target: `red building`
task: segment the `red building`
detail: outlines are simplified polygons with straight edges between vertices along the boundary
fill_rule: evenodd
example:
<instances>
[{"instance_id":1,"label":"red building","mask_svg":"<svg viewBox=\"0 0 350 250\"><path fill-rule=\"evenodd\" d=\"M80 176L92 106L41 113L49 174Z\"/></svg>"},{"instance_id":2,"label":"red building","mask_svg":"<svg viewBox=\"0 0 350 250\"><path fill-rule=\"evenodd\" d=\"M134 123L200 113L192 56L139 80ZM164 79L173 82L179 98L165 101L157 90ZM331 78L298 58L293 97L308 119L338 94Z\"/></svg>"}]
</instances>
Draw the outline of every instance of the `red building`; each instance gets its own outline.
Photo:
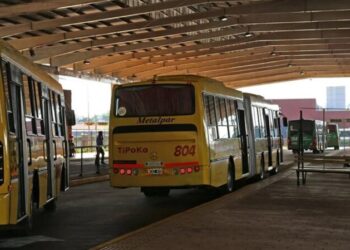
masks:
<instances>
[{"instance_id":1,"label":"red building","mask_svg":"<svg viewBox=\"0 0 350 250\"><path fill-rule=\"evenodd\" d=\"M288 120L295 120L300 118L300 110L302 110L304 119L323 120L323 109L317 106L316 99L273 99L272 102L279 105L282 113ZM338 111L340 110L329 110L325 109L325 120L329 122L332 120L341 120L341 122L338 121L339 127L350 127L350 110Z\"/></svg>"}]
</instances>

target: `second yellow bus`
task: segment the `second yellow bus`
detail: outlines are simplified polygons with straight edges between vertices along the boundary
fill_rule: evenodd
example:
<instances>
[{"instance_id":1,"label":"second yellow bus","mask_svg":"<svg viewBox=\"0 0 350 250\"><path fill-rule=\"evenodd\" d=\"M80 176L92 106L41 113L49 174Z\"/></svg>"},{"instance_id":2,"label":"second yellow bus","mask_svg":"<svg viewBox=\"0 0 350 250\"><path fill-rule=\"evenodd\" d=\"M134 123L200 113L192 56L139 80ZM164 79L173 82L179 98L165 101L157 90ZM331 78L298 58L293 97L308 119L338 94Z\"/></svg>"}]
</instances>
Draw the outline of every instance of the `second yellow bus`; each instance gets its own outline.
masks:
<instances>
[{"instance_id":1,"label":"second yellow bus","mask_svg":"<svg viewBox=\"0 0 350 250\"><path fill-rule=\"evenodd\" d=\"M282 148L278 107L270 104L261 97L245 94L239 91L225 87L223 83L204 77L188 75L177 75L160 77L148 81L114 86L111 105L109 146L111 171L110 176L110 182L113 187L141 187L141 191L147 196L162 195L168 195L170 188L202 186L223 187L228 191L233 191L236 180L256 176L264 178L266 171L277 172L278 166L282 159Z\"/></svg>"}]
</instances>

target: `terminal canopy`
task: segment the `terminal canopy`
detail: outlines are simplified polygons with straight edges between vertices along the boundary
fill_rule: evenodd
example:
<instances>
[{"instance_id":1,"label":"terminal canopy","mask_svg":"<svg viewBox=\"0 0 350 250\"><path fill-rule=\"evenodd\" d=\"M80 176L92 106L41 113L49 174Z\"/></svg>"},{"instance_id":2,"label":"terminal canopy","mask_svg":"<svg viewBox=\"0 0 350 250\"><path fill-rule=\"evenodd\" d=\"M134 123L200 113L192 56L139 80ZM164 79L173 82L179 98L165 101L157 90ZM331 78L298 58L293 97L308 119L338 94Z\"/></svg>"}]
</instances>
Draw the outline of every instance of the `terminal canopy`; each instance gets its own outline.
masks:
<instances>
[{"instance_id":1,"label":"terminal canopy","mask_svg":"<svg viewBox=\"0 0 350 250\"><path fill-rule=\"evenodd\" d=\"M44 65L47 70L61 74L103 76L114 77L124 81L149 79L154 75L175 74L196 74L213 78L224 82L227 86L240 87L270 82L313 77L350 76L350 1L346 0L207 0L3 0L0 4L0 36L36 63Z\"/></svg>"}]
</instances>

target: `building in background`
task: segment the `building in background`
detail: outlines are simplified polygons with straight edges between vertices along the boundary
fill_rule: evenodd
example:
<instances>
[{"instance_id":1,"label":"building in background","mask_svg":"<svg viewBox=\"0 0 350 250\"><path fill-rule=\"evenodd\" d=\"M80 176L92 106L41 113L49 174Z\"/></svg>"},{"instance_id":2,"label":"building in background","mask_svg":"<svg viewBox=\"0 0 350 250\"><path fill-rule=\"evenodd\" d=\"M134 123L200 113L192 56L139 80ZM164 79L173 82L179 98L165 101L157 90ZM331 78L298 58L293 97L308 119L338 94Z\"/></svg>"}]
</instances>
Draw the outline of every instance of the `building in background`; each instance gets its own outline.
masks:
<instances>
[{"instance_id":1,"label":"building in background","mask_svg":"<svg viewBox=\"0 0 350 250\"><path fill-rule=\"evenodd\" d=\"M323 108L317 105L316 99L273 99L272 102L280 106L280 111L284 117L285 117L289 120L296 120L300 118L300 111L302 111L303 119L318 120L323 120L323 115L326 122L334 122L338 123L339 127L343 129L343 135L344 131L349 134L350 139L350 110L342 109L335 110L333 109L324 109L325 112L323 112ZM287 133L287 129L283 127L282 132L283 137L286 138ZM350 141L346 143L350 145Z\"/></svg>"},{"instance_id":2,"label":"building in background","mask_svg":"<svg viewBox=\"0 0 350 250\"><path fill-rule=\"evenodd\" d=\"M345 86L331 86L326 88L327 102L327 104L326 108L329 109L337 109L341 110L346 108L346 105Z\"/></svg>"}]
</instances>

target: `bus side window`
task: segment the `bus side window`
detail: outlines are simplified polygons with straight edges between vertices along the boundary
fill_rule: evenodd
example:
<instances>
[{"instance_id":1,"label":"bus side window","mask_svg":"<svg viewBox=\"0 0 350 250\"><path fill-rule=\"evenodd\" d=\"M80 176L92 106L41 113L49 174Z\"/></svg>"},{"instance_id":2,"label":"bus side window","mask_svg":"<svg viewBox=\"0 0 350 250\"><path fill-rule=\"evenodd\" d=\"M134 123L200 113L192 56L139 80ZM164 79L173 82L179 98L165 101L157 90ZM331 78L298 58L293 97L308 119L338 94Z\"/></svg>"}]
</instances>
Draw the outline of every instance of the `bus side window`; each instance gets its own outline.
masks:
<instances>
[{"instance_id":1,"label":"bus side window","mask_svg":"<svg viewBox=\"0 0 350 250\"><path fill-rule=\"evenodd\" d=\"M11 80L10 71L10 65L8 62L2 61L1 65L2 67L2 74L4 87L7 103L7 112L9 131L11 133L15 133L15 126L14 121L13 108L11 94L9 90L10 78Z\"/></svg>"},{"instance_id":2,"label":"bus side window","mask_svg":"<svg viewBox=\"0 0 350 250\"><path fill-rule=\"evenodd\" d=\"M262 108L258 108L258 112L259 124L260 128L261 138L264 138L266 136L265 123L264 115L263 110Z\"/></svg>"},{"instance_id":3,"label":"bus side window","mask_svg":"<svg viewBox=\"0 0 350 250\"><path fill-rule=\"evenodd\" d=\"M258 108L254 106L252 106L252 112L253 124L254 128L255 138L261 138L261 134L260 129L258 115Z\"/></svg>"},{"instance_id":4,"label":"bus side window","mask_svg":"<svg viewBox=\"0 0 350 250\"><path fill-rule=\"evenodd\" d=\"M58 134L59 136L63 136L64 134L63 117L63 111L62 100L60 95L57 95L57 105L56 110L57 118L58 130Z\"/></svg>"},{"instance_id":5,"label":"bus side window","mask_svg":"<svg viewBox=\"0 0 350 250\"><path fill-rule=\"evenodd\" d=\"M34 100L32 83L32 79L28 76L26 74L22 73L22 80L24 93L25 111L25 125L27 134L36 134L36 129L34 115L35 117L34 110Z\"/></svg>"},{"instance_id":6,"label":"bus side window","mask_svg":"<svg viewBox=\"0 0 350 250\"><path fill-rule=\"evenodd\" d=\"M58 122L57 113L57 97L56 93L51 90L50 89L49 94L51 105L51 111L52 127L53 135L55 136L59 136Z\"/></svg>"},{"instance_id":7,"label":"bus side window","mask_svg":"<svg viewBox=\"0 0 350 250\"><path fill-rule=\"evenodd\" d=\"M33 85L32 83L34 97L34 101L35 117L36 130L38 134L40 134L44 135L45 133L43 118L42 105L42 96L41 83L33 80Z\"/></svg>"},{"instance_id":8,"label":"bus side window","mask_svg":"<svg viewBox=\"0 0 350 250\"><path fill-rule=\"evenodd\" d=\"M234 101L232 100L227 99L226 102L228 116L229 132L230 138L240 137L239 136L237 122L237 118L235 110Z\"/></svg>"},{"instance_id":9,"label":"bus side window","mask_svg":"<svg viewBox=\"0 0 350 250\"><path fill-rule=\"evenodd\" d=\"M217 121L218 130L219 134L219 138L222 139L228 138L228 132L227 117L226 113L225 102L223 98L216 97L215 100L215 106Z\"/></svg>"},{"instance_id":10,"label":"bus side window","mask_svg":"<svg viewBox=\"0 0 350 250\"><path fill-rule=\"evenodd\" d=\"M208 127L209 134L209 138L210 140L214 140L218 138L218 133L215 114L214 96L204 95L204 101L206 117L206 123Z\"/></svg>"},{"instance_id":11,"label":"bus side window","mask_svg":"<svg viewBox=\"0 0 350 250\"><path fill-rule=\"evenodd\" d=\"M275 137L276 135L274 127L274 112L272 110L268 110L269 122L270 129L271 133L270 131L272 137Z\"/></svg>"}]
</instances>

